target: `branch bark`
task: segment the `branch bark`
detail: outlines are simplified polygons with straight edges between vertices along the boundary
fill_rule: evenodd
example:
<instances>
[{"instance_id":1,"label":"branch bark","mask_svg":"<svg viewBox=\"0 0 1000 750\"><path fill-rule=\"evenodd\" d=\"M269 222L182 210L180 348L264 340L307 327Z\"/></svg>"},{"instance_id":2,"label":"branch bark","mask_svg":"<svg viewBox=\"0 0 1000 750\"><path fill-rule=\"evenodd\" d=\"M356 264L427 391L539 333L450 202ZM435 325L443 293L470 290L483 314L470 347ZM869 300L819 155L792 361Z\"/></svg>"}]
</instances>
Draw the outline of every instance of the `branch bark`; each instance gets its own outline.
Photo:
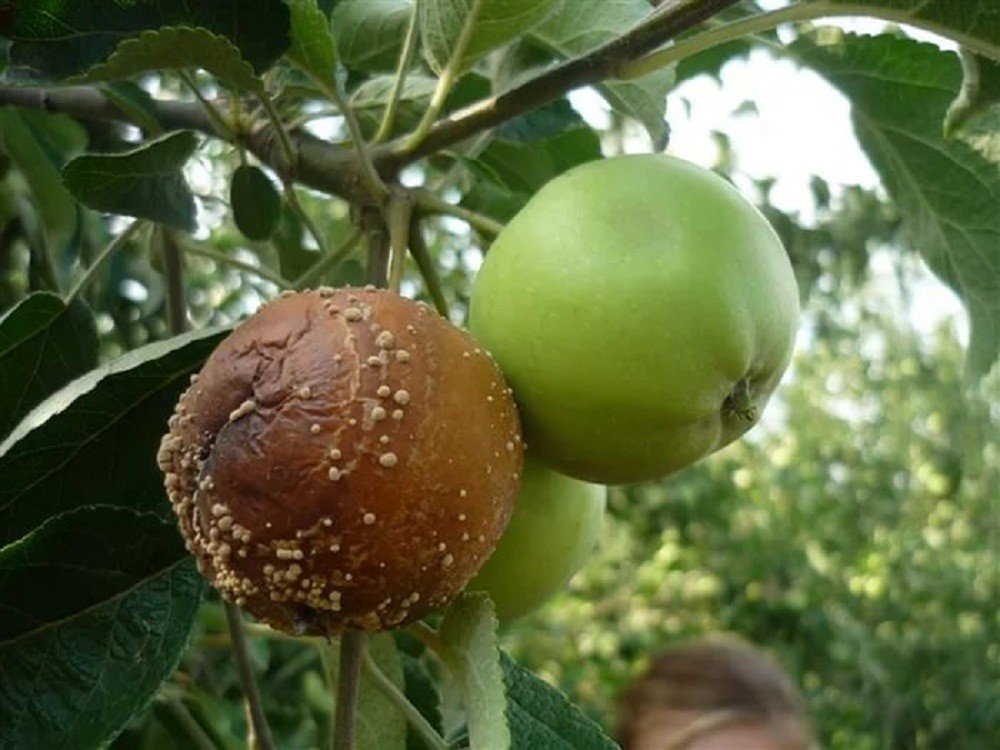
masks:
<instances>
[{"instance_id":1,"label":"branch bark","mask_svg":"<svg viewBox=\"0 0 1000 750\"><path fill-rule=\"evenodd\" d=\"M585 55L564 62L517 87L458 111L438 121L416 148L407 151L405 140L398 140L389 145L390 153L376 155L376 164L398 167L514 118L580 87L616 77L620 67L658 47L679 34L701 23L727 7L736 4L737 0L668 0L630 31Z\"/></svg>"}]
</instances>

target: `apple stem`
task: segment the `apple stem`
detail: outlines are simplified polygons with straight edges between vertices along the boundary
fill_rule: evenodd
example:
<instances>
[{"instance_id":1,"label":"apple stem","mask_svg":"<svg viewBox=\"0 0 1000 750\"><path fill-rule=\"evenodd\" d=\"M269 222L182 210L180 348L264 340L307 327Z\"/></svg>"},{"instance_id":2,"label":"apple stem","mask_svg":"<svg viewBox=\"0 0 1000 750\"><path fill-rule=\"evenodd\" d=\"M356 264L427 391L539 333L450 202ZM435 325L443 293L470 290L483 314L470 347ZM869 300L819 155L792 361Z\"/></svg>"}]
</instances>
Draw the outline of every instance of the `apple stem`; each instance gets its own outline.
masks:
<instances>
[{"instance_id":1,"label":"apple stem","mask_svg":"<svg viewBox=\"0 0 1000 750\"><path fill-rule=\"evenodd\" d=\"M336 750L354 750L360 676L365 650L365 634L360 631L347 630L340 637L340 656L337 668L337 688L335 721L331 749Z\"/></svg>"}]
</instances>

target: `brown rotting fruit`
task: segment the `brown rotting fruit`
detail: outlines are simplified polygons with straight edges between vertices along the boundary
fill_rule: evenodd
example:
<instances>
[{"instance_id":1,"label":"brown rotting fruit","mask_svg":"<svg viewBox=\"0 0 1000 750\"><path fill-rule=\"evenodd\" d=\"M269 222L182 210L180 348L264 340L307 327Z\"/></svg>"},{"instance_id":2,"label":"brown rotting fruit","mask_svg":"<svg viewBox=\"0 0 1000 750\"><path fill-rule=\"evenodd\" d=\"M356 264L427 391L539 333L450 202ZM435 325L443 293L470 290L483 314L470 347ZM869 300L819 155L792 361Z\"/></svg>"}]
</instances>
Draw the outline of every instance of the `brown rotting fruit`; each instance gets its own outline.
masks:
<instances>
[{"instance_id":1,"label":"brown rotting fruit","mask_svg":"<svg viewBox=\"0 0 1000 750\"><path fill-rule=\"evenodd\" d=\"M466 334L423 305L382 290L345 288L280 296L238 327L215 351L179 401L158 455L167 490L188 546L203 573L225 597L281 631L325 636L345 629L384 630L402 626L445 604L462 590L494 548L511 515L522 467L522 440L512 395L495 363Z\"/></svg>"}]
</instances>

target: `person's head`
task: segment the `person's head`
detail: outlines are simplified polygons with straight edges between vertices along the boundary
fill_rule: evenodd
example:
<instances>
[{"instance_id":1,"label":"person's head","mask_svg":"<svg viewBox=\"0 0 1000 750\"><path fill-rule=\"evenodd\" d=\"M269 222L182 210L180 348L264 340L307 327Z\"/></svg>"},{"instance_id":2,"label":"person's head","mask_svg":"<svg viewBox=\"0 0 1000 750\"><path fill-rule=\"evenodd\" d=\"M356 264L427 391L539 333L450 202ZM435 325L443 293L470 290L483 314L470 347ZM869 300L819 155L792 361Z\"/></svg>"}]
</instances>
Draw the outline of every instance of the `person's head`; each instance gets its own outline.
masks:
<instances>
[{"instance_id":1,"label":"person's head","mask_svg":"<svg viewBox=\"0 0 1000 750\"><path fill-rule=\"evenodd\" d=\"M619 737L623 750L809 750L814 744L804 700L792 681L777 663L749 645L733 639L711 638L682 643L656 656L645 673L628 687L621 697Z\"/></svg>"}]
</instances>

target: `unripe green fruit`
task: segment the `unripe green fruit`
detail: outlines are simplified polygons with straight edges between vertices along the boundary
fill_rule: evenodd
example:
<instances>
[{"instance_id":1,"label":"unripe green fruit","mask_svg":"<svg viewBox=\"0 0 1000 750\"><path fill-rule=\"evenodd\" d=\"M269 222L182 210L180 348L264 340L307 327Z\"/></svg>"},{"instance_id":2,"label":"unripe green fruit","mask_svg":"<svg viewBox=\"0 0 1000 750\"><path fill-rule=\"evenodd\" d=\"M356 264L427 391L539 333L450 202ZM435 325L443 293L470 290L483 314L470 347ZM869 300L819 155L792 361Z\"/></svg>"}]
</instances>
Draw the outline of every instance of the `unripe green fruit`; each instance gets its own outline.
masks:
<instances>
[{"instance_id":1,"label":"unripe green fruit","mask_svg":"<svg viewBox=\"0 0 1000 750\"><path fill-rule=\"evenodd\" d=\"M497 360L516 394L529 447L555 468L580 479L608 483L649 480L667 475L730 443L756 422L790 360L799 312L798 291L791 265L774 231L763 216L720 176L685 161L660 154L612 158L579 166L547 184L507 226L494 243L477 277L471 303L470 329Z\"/></svg>"},{"instance_id":2,"label":"unripe green fruit","mask_svg":"<svg viewBox=\"0 0 1000 750\"><path fill-rule=\"evenodd\" d=\"M468 589L486 591L494 601L498 618L503 621L520 617L538 608L564 587L591 555L602 526L606 504L606 489L601 486L575 480L550 469L540 462L526 457L520 489L512 518L497 547Z\"/></svg>"}]
</instances>

